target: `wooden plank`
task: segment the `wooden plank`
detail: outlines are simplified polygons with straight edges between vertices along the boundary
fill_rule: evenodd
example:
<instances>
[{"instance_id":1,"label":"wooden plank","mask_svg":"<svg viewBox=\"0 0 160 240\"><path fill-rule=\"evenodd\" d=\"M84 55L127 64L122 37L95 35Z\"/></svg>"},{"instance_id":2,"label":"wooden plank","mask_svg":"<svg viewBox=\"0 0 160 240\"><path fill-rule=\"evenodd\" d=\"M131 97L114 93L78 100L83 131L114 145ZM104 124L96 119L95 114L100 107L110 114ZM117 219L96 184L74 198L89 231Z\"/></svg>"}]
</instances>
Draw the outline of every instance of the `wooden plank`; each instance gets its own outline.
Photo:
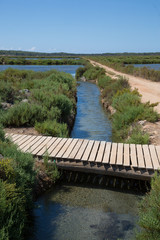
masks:
<instances>
[{"instance_id":1,"label":"wooden plank","mask_svg":"<svg viewBox=\"0 0 160 240\"><path fill-rule=\"evenodd\" d=\"M60 142L54 149L50 154L50 157L55 157L64 145L68 139L66 138L62 138L62 140Z\"/></svg>"},{"instance_id":2,"label":"wooden plank","mask_svg":"<svg viewBox=\"0 0 160 240\"><path fill-rule=\"evenodd\" d=\"M111 151L110 162L111 166L113 164L116 164L117 148L118 144L116 143L112 143L112 147Z\"/></svg>"},{"instance_id":3,"label":"wooden plank","mask_svg":"<svg viewBox=\"0 0 160 240\"><path fill-rule=\"evenodd\" d=\"M156 150L154 145L149 145L149 148L152 161L153 165L153 168L156 170L160 169L160 162L158 160L157 153L156 155Z\"/></svg>"},{"instance_id":4,"label":"wooden plank","mask_svg":"<svg viewBox=\"0 0 160 240\"><path fill-rule=\"evenodd\" d=\"M75 146L79 139L73 139L73 140L67 150L63 155L62 157L66 159L67 158L68 158L70 154L73 150Z\"/></svg>"},{"instance_id":5,"label":"wooden plank","mask_svg":"<svg viewBox=\"0 0 160 240\"><path fill-rule=\"evenodd\" d=\"M13 142L12 137L16 134L11 133L13 134L9 134L8 133L7 138Z\"/></svg>"},{"instance_id":6,"label":"wooden plank","mask_svg":"<svg viewBox=\"0 0 160 240\"><path fill-rule=\"evenodd\" d=\"M123 143L118 143L117 152L117 160L116 165L123 165L123 150L124 146Z\"/></svg>"},{"instance_id":7,"label":"wooden plank","mask_svg":"<svg viewBox=\"0 0 160 240\"><path fill-rule=\"evenodd\" d=\"M38 137L36 136L31 135L33 136L27 140L29 141L27 141L22 145L21 146L21 150L25 152L36 142L40 139L39 138L43 137L41 136Z\"/></svg>"},{"instance_id":8,"label":"wooden plank","mask_svg":"<svg viewBox=\"0 0 160 240\"><path fill-rule=\"evenodd\" d=\"M138 163L138 167L141 168L145 168L145 164L143 155L142 146L139 144L137 144L136 147L137 153Z\"/></svg>"},{"instance_id":9,"label":"wooden plank","mask_svg":"<svg viewBox=\"0 0 160 240\"><path fill-rule=\"evenodd\" d=\"M90 154L88 161L90 162L94 162L96 158L98 153L98 149L100 144L100 141L95 141Z\"/></svg>"},{"instance_id":10,"label":"wooden plank","mask_svg":"<svg viewBox=\"0 0 160 240\"><path fill-rule=\"evenodd\" d=\"M10 133L5 133L5 137L7 138L8 136L12 136L13 134L14 133L8 134Z\"/></svg>"},{"instance_id":11,"label":"wooden plank","mask_svg":"<svg viewBox=\"0 0 160 240\"><path fill-rule=\"evenodd\" d=\"M95 161L98 162L102 162L105 148L106 142L105 141L101 141L100 144L100 145L97 156Z\"/></svg>"},{"instance_id":12,"label":"wooden plank","mask_svg":"<svg viewBox=\"0 0 160 240\"><path fill-rule=\"evenodd\" d=\"M87 146L81 159L83 161L87 161L91 152L94 142L94 140L89 140L89 142Z\"/></svg>"},{"instance_id":13,"label":"wooden plank","mask_svg":"<svg viewBox=\"0 0 160 240\"><path fill-rule=\"evenodd\" d=\"M143 151L145 162L145 164L147 169L153 169L153 167L151 159L148 145L142 145Z\"/></svg>"},{"instance_id":14,"label":"wooden plank","mask_svg":"<svg viewBox=\"0 0 160 240\"><path fill-rule=\"evenodd\" d=\"M69 138L65 144L61 149L56 156L56 158L60 158L63 156L61 155L65 155L64 154L70 145L73 140L74 139Z\"/></svg>"},{"instance_id":15,"label":"wooden plank","mask_svg":"<svg viewBox=\"0 0 160 240\"><path fill-rule=\"evenodd\" d=\"M35 149L32 153L33 155L37 155L37 153L41 150L42 150L43 147L46 147L47 143L53 138L50 136L46 137L46 139Z\"/></svg>"},{"instance_id":16,"label":"wooden plank","mask_svg":"<svg viewBox=\"0 0 160 240\"><path fill-rule=\"evenodd\" d=\"M46 145L44 146L43 147L36 155L39 156L43 156L44 154L48 154L48 150L50 147L57 139L56 137L52 137Z\"/></svg>"},{"instance_id":17,"label":"wooden plank","mask_svg":"<svg viewBox=\"0 0 160 240\"><path fill-rule=\"evenodd\" d=\"M111 142L107 142L106 145L103 158L102 162L108 164L106 163L110 163L109 162L111 151L112 143Z\"/></svg>"},{"instance_id":18,"label":"wooden plank","mask_svg":"<svg viewBox=\"0 0 160 240\"><path fill-rule=\"evenodd\" d=\"M130 166L130 159L129 146L130 148L129 144L124 144L124 161L123 165L126 166Z\"/></svg>"},{"instance_id":19,"label":"wooden plank","mask_svg":"<svg viewBox=\"0 0 160 240\"><path fill-rule=\"evenodd\" d=\"M28 135L22 135L21 137L14 141L14 143L15 141L17 145L20 145L20 142L22 144L25 140L27 136Z\"/></svg>"},{"instance_id":20,"label":"wooden plank","mask_svg":"<svg viewBox=\"0 0 160 240\"><path fill-rule=\"evenodd\" d=\"M136 150L136 145L134 144L130 144L130 151L131 165L133 167L138 167L137 159Z\"/></svg>"},{"instance_id":21,"label":"wooden plank","mask_svg":"<svg viewBox=\"0 0 160 240\"><path fill-rule=\"evenodd\" d=\"M42 144L42 142L48 137L44 136L39 136L42 137L31 146L30 147L27 151L28 152L32 154L34 154L34 150L41 144ZM38 138L38 137L37 136L37 138Z\"/></svg>"},{"instance_id":22,"label":"wooden plank","mask_svg":"<svg viewBox=\"0 0 160 240\"><path fill-rule=\"evenodd\" d=\"M160 146L155 146L157 155L159 162L160 164Z\"/></svg>"},{"instance_id":23,"label":"wooden plank","mask_svg":"<svg viewBox=\"0 0 160 240\"><path fill-rule=\"evenodd\" d=\"M32 135L27 135L27 137L18 143L19 149L21 149L27 145L30 141L30 138L34 136Z\"/></svg>"},{"instance_id":24,"label":"wooden plank","mask_svg":"<svg viewBox=\"0 0 160 240\"><path fill-rule=\"evenodd\" d=\"M48 155L50 156L51 153L62 140L64 138L57 138L56 140L47 150Z\"/></svg>"},{"instance_id":25,"label":"wooden plank","mask_svg":"<svg viewBox=\"0 0 160 240\"><path fill-rule=\"evenodd\" d=\"M23 138L23 135L15 134L14 135L13 134L11 138L12 140L14 142L19 139Z\"/></svg>"},{"instance_id":26,"label":"wooden plank","mask_svg":"<svg viewBox=\"0 0 160 240\"><path fill-rule=\"evenodd\" d=\"M75 158L76 160L80 160L81 159L84 152L89 142L89 140L84 140L76 155Z\"/></svg>"},{"instance_id":27,"label":"wooden plank","mask_svg":"<svg viewBox=\"0 0 160 240\"><path fill-rule=\"evenodd\" d=\"M78 139L78 141L75 146L74 149L73 149L68 157L70 159L75 159L75 157L79 150L84 140L82 139Z\"/></svg>"}]
</instances>

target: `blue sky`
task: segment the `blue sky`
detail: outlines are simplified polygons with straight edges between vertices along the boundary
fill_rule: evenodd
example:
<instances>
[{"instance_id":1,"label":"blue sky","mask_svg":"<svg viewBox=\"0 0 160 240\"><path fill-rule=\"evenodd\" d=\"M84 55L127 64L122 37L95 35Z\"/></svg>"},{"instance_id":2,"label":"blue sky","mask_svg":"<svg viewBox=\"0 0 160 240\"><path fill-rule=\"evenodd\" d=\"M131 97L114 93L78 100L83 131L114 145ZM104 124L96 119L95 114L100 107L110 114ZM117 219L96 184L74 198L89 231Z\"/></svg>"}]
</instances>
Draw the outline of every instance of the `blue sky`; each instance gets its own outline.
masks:
<instances>
[{"instance_id":1,"label":"blue sky","mask_svg":"<svg viewBox=\"0 0 160 240\"><path fill-rule=\"evenodd\" d=\"M59 52L82 53L124 52L153 52L160 51L160 0L0 0L0 49L26 50L44 52Z\"/></svg>"}]
</instances>

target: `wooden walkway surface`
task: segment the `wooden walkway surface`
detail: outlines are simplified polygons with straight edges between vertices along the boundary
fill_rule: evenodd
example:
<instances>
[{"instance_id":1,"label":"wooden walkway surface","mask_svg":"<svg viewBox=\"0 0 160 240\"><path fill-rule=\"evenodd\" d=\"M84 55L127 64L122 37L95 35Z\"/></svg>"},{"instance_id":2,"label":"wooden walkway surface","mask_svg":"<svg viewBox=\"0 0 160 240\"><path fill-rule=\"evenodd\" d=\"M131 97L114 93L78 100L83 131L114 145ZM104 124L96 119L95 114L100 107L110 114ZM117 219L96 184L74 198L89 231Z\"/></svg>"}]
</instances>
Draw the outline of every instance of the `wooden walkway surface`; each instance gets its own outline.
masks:
<instances>
[{"instance_id":1,"label":"wooden walkway surface","mask_svg":"<svg viewBox=\"0 0 160 240\"><path fill-rule=\"evenodd\" d=\"M118 176L126 178L140 179L145 180L149 180L154 174L156 170L160 169L160 146L132 144L114 143L102 141L98 141L83 139L61 138L46 136L25 135L15 134L6 134L6 137L9 137L14 143L18 145L18 148L24 152L28 152L35 156L40 158L44 156L47 151L49 158L56 159L58 167L75 171L91 172L108 175Z\"/></svg>"}]
</instances>

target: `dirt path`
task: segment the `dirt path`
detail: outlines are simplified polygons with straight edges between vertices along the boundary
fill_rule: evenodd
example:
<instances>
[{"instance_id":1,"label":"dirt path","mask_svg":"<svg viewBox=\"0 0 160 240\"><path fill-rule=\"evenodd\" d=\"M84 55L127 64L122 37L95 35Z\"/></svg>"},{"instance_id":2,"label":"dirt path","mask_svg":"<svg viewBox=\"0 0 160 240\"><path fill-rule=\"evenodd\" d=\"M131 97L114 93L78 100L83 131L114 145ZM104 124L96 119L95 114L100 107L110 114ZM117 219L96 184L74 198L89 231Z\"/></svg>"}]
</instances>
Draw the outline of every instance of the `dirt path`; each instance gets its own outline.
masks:
<instances>
[{"instance_id":1,"label":"dirt path","mask_svg":"<svg viewBox=\"0 0 160 240\"><path fill-rule=\"evenodd\" d=\"M136 87L142 96L142 101L145 102L150 101L150 103L154 103L159 102L158 106L155 107L155 108L160 114L160 82L155 82L138 77L135 77L131 75L119 72L111 68L96 62L91 60L89 60L92 65L97 66L98 66L105 69L106 70L106 74L112 76L110 77L116 78L116 75L118 75L126 77L129 81L130 84L133 89Z\"/></svg>"}]
</instances>

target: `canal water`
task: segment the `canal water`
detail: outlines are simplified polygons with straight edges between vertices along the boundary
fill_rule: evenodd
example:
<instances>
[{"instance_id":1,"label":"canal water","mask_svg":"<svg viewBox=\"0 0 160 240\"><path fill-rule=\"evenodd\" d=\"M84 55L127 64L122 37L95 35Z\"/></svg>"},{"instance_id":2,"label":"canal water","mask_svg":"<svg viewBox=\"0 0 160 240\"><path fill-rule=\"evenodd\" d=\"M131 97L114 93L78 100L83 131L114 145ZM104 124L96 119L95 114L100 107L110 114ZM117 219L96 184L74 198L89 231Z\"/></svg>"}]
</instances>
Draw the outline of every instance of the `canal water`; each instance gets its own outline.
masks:
<instances>
[{"instance_id":1,"label":"canal water","mask_svg":"<svg viewBox=\"0 0 160 240\"><path fill-rule=\"evenodd\" d=\"M102 240L115 240L119 239L128 240L134 237L137 219L138 205L141 196L134 193L98 187L79 184L68 184L64 183L58 185L49 191L45 193L37 200L34 212L35 222L33 234L28 240L41 240L45 239L50 240L79 240L83 239ZM98 88L95 84L86 82L79 82L77 88L77 115L71 137L76 138L83 138L99 140L111 141L111 137L112 133L111 128L111 124L100 103L100 92Z\"/></svg>"},{"instance_id":2,"label":"canal water","mask_svg":"<svg viewBox=\"0 0 160 240\"><path fill-rule=\"evenodd\" d=\"M106 141L111 141L112 135L111 123L107 115L104 111L101 103L100 102L100 93L99 89L96 84L95 84L88 82L78 82L77 91L77 113L74 126L71 135L72 138L80 138L97 140Z\"/></svg>"},{"instance_id":3,"label":"canal water","mask_svg":"<svg viewBox=\"0 0 160 240\"><path fill-rule=\"evenodd\" d=\"M129 192L94 186L81 184L59 184L49 191L45 193L36 201L34 211L34 224L32 236L28 236L27 240L82 240L115 240L119 239L128 240L134 238L136 223L138 219L137 215L138 211L138 204L142 196L137 195L133 192ZM83 138L99 140L111 141L111 137L112 133L111 128L111 124L100 103L100 92L98 88L95 84L86 82L79 82L77 88L77 114L74 127L71 136L75 138ZM74 75L78 66L55 66L55 69L67 72ZM49 70L51 66L23 66L20 65L16 67L22 69L30 67L30 70L41 71Z\"/></svg>"}]
</instances>

